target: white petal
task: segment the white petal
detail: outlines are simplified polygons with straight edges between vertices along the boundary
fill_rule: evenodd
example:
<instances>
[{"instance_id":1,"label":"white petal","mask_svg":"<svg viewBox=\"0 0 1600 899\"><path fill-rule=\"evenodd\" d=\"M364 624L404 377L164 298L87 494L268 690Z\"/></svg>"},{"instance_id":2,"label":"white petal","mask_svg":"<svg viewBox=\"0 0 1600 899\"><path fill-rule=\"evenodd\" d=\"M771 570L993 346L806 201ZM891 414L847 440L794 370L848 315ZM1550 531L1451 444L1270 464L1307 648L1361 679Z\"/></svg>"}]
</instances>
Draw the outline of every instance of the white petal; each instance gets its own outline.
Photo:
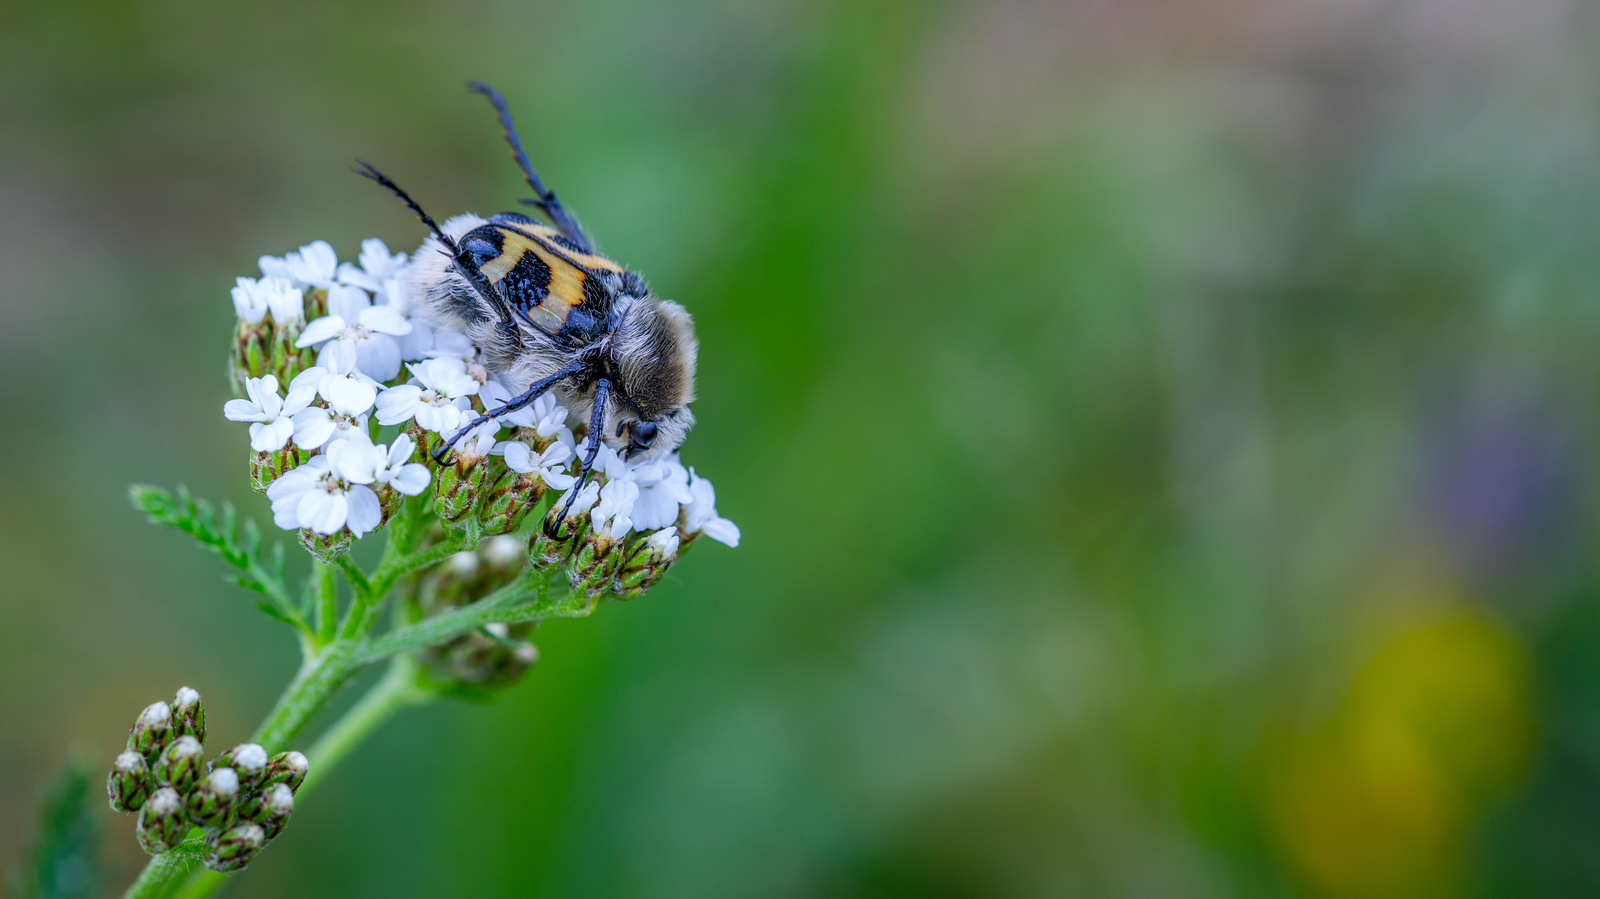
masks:
<instances>
[{"instance_id":1,"label":"white petal","mask_svg":"<svg viewBox=\"0 0 1600 899\"><path fill-rule=\"evenodd\" d=\"M374 292L382 288L378 279L349 262L344 262L339 265L336 272L336 277L341 283L350 285Z\"/></svg>"},{"instance_id":2,"label":"white petal","mask_svg":"<svg viewBox=\"0 0 1600 899\"><path fill-rule=\"evenodd\" d=\"M273 500L271 508L273 513L275 525L286 530L296 530L301 526L298 515L298 511L304 492L292 494Z\"/></svg>"},{"instance_id":3,"label":"white petal","mask_svg":"<svg viewBox=\"0 0 1600 899\"><path fill-rule=\"evenodd\" d=\"M288 325L305 321L304 293L302 289L285 279L273 277L262 280L259 289L262 294L275 322L280 325Z\"/></svg>"},{"instance_id":4,"label":"white petal","mask_svg":"<svg viewBox=\"0 0 1600 899\"><path fill-rule=\"evenodd\" d=\"M386 381L394 378L399 372L401 364L401 356L398 345L394 339L384 334L373 333L356 343L358 370L376 381Z\"/></svg>"},{"instance_id":5,"label":"white petal","mask_svg":"<svg viewBox=\"0 0 1600 899\"><path fill-rule=\"evenodd\" d=\"M326 460L316 457L282 474L270 484L266 492L268 498L275 501L281 498L298 495L311 488L326 471Z\"/></svg>"},{"instance_id":6,"label":"white petal","mask_svg":"<svg viewBox=\"0 0 1600 899\"><path fill-rule=\"evenodd\" d=\"M376 478L376 472L382 463L382 457L376 447L353 440L341 440L330 445L326 451L331 471L345 480L357 484L371 484Z\"/></svg>"},{"instance_id":7,"label":"white petal","mask_svg":"<svg viewBox=\"0 0 1600 899\"><path fill-rule=\"evenodd\" d=\"M674 556L680 544L680 540L675 527L668 527L655 531L646 539L652 550L667 558Z\"/></svg>"},{"instance_id":8,"label":"white petal","mask_svg":"<svg viewBox=\"0 0 1600 899\"><path fill-rule=\"evenodd\" d=\"M346 328L346 321L338 315L327 315L319 318L309 323L303 331L295 344L297 348L303 348L335 338Z\"/></svg>"},{"instance_id":9,"label":"white petal","mask_svg":"<svg viewBox=\"0 0 1600 899\"><path fill-rule=\"evenodd\" d=\"M293 395L308 388L314 392L321 378L329 373L327 369L320 366L314 366L299 373L290 383L289 393Z\"/></svg>"},{"instance_id":10,"label":"white petal","mask_svg":"<svg viewBox=\"0 0 1600 899\"><path fill-rule=\"evenodd\" d=\"M740 532L737 526L728 519L718 517L710 520L701 529L706 536L732 547L737 547L740 540Z\"/></svg>"},{"instance_id":11,"label":"white petal","mask_svg":"<svg viewBox=\"0 0 1600 899\"><path fill-rule=\"evenodd\" d=\"M261 321L267 311L267 307L256 286L255 279L239 277L231 293L237 316L246 323L255 323Z\"/></svg>"},{"instance_id":12,"label":"white petal","mask_svg":"<svg viewBox=\"0 0 1600 899\"><path fill-rule=\"evenodd\" d=\"M371 306L362 310L357 320L361 326L376 332L397 336L409 333L412 327L410 322L397 310L389 306Z\"/></svg>"},{"instance_id":13,"label":"white petal","mask_svg":"<svg viewBox=\"0 0 1600 899\"><path fill-rule=\"evenodd\" d=\"M320 380L320 375L315 379L307 379L297 376L291 384L288 396L283 402L282 414L293 415L306 408L316 397L318 384Z\"/></svg>"},{"instance_id":14,"label":"white petal","mask_svg":"<svg viewBox=\"0 0 1600 899\"><path fill-rule=\"evenodd\" d=\"M388 449L385 461L385 466L392 469L404 463L412 454L415 448L414 440L408 433L402 433L397 436Z\"/></svg>"},{"instance_id":15,"label":"white petal","mask_svg":"<svg viewBox=\"0 0 1600 899\"><path fill-rule=\"evenodd\" d=\"M258 265L264 277L285 279L289 278L287 263L283 257L264 256L258 258Z\"/></svg>"},{"instance_id":16,"label":"white petal","mask_svg":"<svg viewBox=\"0 0 1600 899\"><path fill-rule=\"evenodd\" d=\"M363 240L358 258L363 269L372 276L379 279L391 278L406 262L408 257L403 253L391 254L384 242L376 237Z\"/></svg>"},{"instance_id":17,"label":"white petal","mask_svg":"<svg viewBox=\"0 0 1600 899\"><path fill-rule=\"evenodd\" d=\"M424 359L433 345L433 330L419 321L411 321L412 330L400 338L399 342L401 355L404 360L413 361Z\"/></svg>"},{"instance_id":18,"label":"white petal","mask_svg":"<svg viewBox=\"0 0 1600 899\"><path fill-rule=\"evenodd\" d=\"M333 435L335 427L327 410L321 407L309 407L294 414L292 418L293 426L293 438L296 445L302 449L314 449L320 447Z\"/></svg>"},{"instance_id":19,"label":"white petal","mask_svg":"<svg viewBox=\"0 0 1600 899\"><path fill-rule=\"evenodd\" d=\"M300 248L299 252L287 254L285 260L289 276L300 283L327 288L332 282L337 266L337 258L329 243L319 240Z\"/></svg>"},{"instance_id":20,"label":"white petal","mask_svg":"<svg viewBox=\"0 0 1600 899\"><path fill-rule=\"evenodd\" d=\"M337 375L330 375L323 378L319 385L319 393L335 411L348 415L359 415L373 407L377 394L376 390L371 386L348 377Z\"/></svg>"},{"instance_id":21,"label":"white petal","mask_svg":"<svg viewBox=\"0 0 1600 899\"><path fill-rule=\"evenodd\" d=\"M577 479L576 477L556 470L541 470L541 478L552 490L565 491L570 489Z\"/></svg>"},{"instance_id":22,"label":"white petal","mask_svg":"<svg viewBox=\"0 0 1600 899\"><path fill-rule=\"evenodd\" d=\"M418 425L427 430L442 434L448 432L452 434L458 429L461 423L461 410L452 405L443 405L431 403L420 403L417 408L416 419Z\"/></svg>"},{"instance_id":23,"label":"white petal","mask_svg":"<svg viewBox=\"0 0 1600 899\"><path fill-rule=\"evenodd\" d=\"M323 534L331 534L343 527L348 511L348 502L343 492L331 493L318 487L303 494L298 510L301 526Z\"/></svg>"},{"instance_id":24,"label":"white petal","mask_svg":"<svg viewBox=\"0 0 1600 899\"><path fill-rule=\"evenodd\" d=\"M245 399L231 399L225 403L224 414L227 419L233 421L262 421L266 417L258 405Z\"/></svg>"},{"instance_id":25,"label":"white petal","mask_svg":"<svg viewBox=\"0 0 1600 899\"><path fill-rule=\"evenodd\" d=\"M318 365L327 368L331 374L348 375L357 369L355 347L347 341L339 340L325 345L319 353Z\"/></svg>"},{"instance_id":26,"label":"white petal","mask_svg":"<svg viewBox=\"0 0 1600 899\"><path fill-rule=\"evenodd\" d=\"M430 479L429 471L425 465L413 462L399 467L391 476L390 483L393 488L404 494L413 496L421 494L427 487Z\"/></svg>"},{"instance_id":27,"label":"white petal","mask_svg":"<svg viewBox=\"0 0 1600 899\"><path fill-rule=\"evenodd\" d=\"M258 452L272 452L282 449L294 432L293 422L286 418L278 418L271 422L251 424L250 431L252 449Z\"/></svg>"},{"instance_id":28,"label":"white petal","mask_svg":"<svg viewBox=\"0 0 1600 899\"><path fill-rule=\"evenodd\" d=\"M512 441L496 446L497 450L503 449L506 464L508 468L519 473L530 473L536 469L529 446L519 441Z\"/></svg>"},{"instance_id":29,"label":"white petal","mask_svg":"<svg viewBox=\"0 0 1600 899\"><path fill-rule=\"evenodd\" d=\"M348 503L347 524L354 536L359 537L378 527L382 520L381 505L375 493L368 487L358 485L351 488L346 495Z\"/></svg>"},{"instance_id":30,"label":"white petal","mask_svg":"<svg viewBox=\"0 0 1600 899\"><path fill-rule=\"evenodd\" d=\"M342 317L346 322L356 322L361 313L370 307L371 301L368 292L360 288L338 284L328 287L328 310L330 315Z\"/></svg>"},{"instance_id":31,"label":"white petal","mask_svg":"<svg viewBox=\"0 0 1600 899\"><path fill-rule=\"evenodd\" d=\"M420 404L421 388L413 385L402 385L386 389L376 397L376 404L378 420L381 425L392 425L401 423L410 419L416 415Z\"/></svg>"}]
</instances>

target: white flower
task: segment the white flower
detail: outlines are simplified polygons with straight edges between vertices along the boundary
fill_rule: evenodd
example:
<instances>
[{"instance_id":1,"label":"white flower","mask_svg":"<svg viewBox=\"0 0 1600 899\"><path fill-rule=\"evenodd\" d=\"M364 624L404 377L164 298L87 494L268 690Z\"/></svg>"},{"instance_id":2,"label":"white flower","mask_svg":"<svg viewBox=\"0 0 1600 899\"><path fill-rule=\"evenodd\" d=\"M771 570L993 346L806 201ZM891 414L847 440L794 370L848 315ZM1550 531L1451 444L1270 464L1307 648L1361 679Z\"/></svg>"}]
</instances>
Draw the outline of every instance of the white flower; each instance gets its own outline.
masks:
<instances>
[{"instance_id":1,"label":"white flower","mask_svg":"<svg viewBox=\"0 0 1600 899\"><path fill-rule=\"evenodd\" d=\"M567 512L567 519L577 519L589 511L598 499L600 487L596 482L591 480L580 489L572 501L572 506ZM552 507L559 510L565 507L565 503L571 491L569 490L556 498Z\"/></svg>"},{"instance_id":2,"label":"white flower","mask_svg":"<svg viewBox=\"0 0 1600 899\"><path fill-rule=\"evenodd\" d=\"M318 365L306 370L296 377L294 384L298 385L303 378L309 382L315 377L317 391L334 411L349 416L361 415L371 409L376 399L378 383L359 371L355 363L355 348L337 341L329 344L319 356Z\"/></svg>"},{"instance_id":3,"label":"white flower","mask_svg":"<svg viewBox=\"0 0 1600 899\"><path fill-rule=\"evenodd\" d=\"M693 501L685 506L686 532L692 535L702 531L708 536L731 547L736 547L740 539L740 531L734 523L716 515L714 490L710 481L700 477L690 468L690 489Z\"/></svg>"},{"instance_id":4,"label":"white flower","mask_svg":"<svg viewBox=\"0 0 1600 899\"><path fill-rule=\"evenodd\" d=\"M362 288L373 293L382 292L385 281L397 278L407 261L407 256L403 253L391 254L382 239L370 238L363 241L359 257L360 269L348 262L338 265L337 277L340 282Z\"/></svg>"},{"instance_id":5,"label":"white flower","mask_svg":"<svg viewBox=\"0 0 1600 899\"><path fill-rule=\"evenodd\" d=\"M639 487L631 481L611 480L602 489L599 500L590 513L592 527L597 539L621 540L634 527L629 515L639 494Z\"/></svg>"},{"instance_id":6,"label":"white flower","mask_svg":"<svg viewBox=\"0 0 1600 899\"><path fill-rule=\"evenodd\" d=\"M236 285L232 290L232 296L237 314L241 320L247 323L260 322L266 312L271 311L275 323L286 325L303 321L304 313L303 292L282 278L265 277L259 280L241 277L236 279Z\"/></svg>"},{"instance_id":7,"label":"white flower","mask_svg":"<svg viewBox=\"0 0 1600 899\"><path fill-rule=\"evenodd\" d=\"M573 442L572 433L566 424L570 412L560 403L552 393L546 393L533 403L531 407L536 420L534 426L539 437L546 438L564 434L567 442Z\"/></svg>"},{"instance_id":8,"label":"white flower","mask_svg":"<svg viewBox=\"0 0 1600 899\"><path fill-rule=\"evenodd\" d=\"M462 412L471 408L465 397L478 393L480 383L467 374L463 362L458 358L436 358L407 365L414 376L413 383L388 388L376 399L379 424L394 425L415 418L420 427L437 433L454 432L462 424Z\"/></svg>"},{"instance_id":9,"label":"white flower","mask_svg":"<svg viewBox=\"0 0 1600 899\"><path fill-rule=\"evenodd\" d=\"M646 540L649 549L664 558L672 558L681 544L676 527L666 527L651 533Z\"/></svg>"},{"instance_id":10,"label":"white flower","mask_svg":"<svg viewBox=\"0 0 1600 899\"><path fill-rule=\"evenodd\" d=\"M335 342L348 344L356 355L356 365L364 374L381 381L392 379L398 374L401 362L400 346L392 337L408 334L413 325L391 306L373 306L365 291L355 287L335 285L329 288L329 314L310 322L295 343L297 347L321 345L325 348Z\"/></svg>"},{"instance_id":11,"label":"white flower","mask_svg":"<svg viewBox=\"0 0 1600 899\"><path fill-rule=\"evenodd\" d=\"M331 448L328 452L333 470L337 471L345 480L355 484L388 484L401 493L414 496L424 492L431 478L425 465L408 461L415 446L409 435L400 434L390 447L353 441Z\"/></svg>"},{"instance_id":12,"label":"white flower","mask_svg":"<svg viewBox=\"0 0 1600 899\"><path fill-rule=\"evenodd\" d=\"M568 490L577 478L567 473L566 469L574 455L573 449L568 443L556 442L547 447L543 453L535 457L527 445L517 440L498 444L492 453L504 456L507 467L521 474L537 473L542 482L556 490Z\"/></svg>"},{"instance_id":13,"label":"white flower","mask_svg":"<svg viewBox=\"0 0 1600 899\"><path fill-rule=\"evenodd\" d=\"M268 487L267 495L272 504L275 525L286 530L305 528L321 534L332 534L346 526L357 538L376 528L382 520L381 506L375 493L365 485L351 483L334 472L335 464L343 461L342 456L352 448L360 451L359 445L347 442L334 443L327 452L313 457L305 463L283 474Z\"/></svg>"},{"instance_id":14,"label":"white flower","mask_svg":"<svg viewBox=\"0 0 1600 899\"><path fill-rule=\"evenodd\" d=\"M265 296L258 288L258 280L239 276L231 293L237 316L242 322L253 324L262 320L268 309Z\"/></svg>"},{"instance_id":15,"label":"white flower","mask_svg":"<svg viewBox=\"0 0 1600 899\"><path fill-rule=\"evenodd\" d=\"M287 401L278 395L278 383L275 376L269 374L261 378L249 378L245 384L249 399L234 399L225 403L224 414L229 420L253 422L250 429L252 449L258 452L272 452L282 448L294 432L293 418L313 400L317 391L313 388L292 382Z\"/></svg>"},{"instance_id":16,"label":"white flower","mask_svg":"<svg viewBox=\"0 0 1600 899\"><path fill-rule=\"evenodd\" d=\"M456 451L468 458L482 458L491 454L496 444L496 436L501 426L493 419L489 419L466 433L455 444Z\"/></svg>"},{"instance_id":17,"label":"white flower","mask_svg":"<svg viewBox=\"0 0 1600 899\"><path fill-rule=\"evenodd\" d=\"M327 242L319 240L300 248L299 252L292 252L281 258L268 256L260 257L259 264L264 276L288 280L296 287L315 287L328 288L333 284L337 266L336 254Z\"/></svg>"},{"instance_id":18,"label":"white flower","mask_svg":"<svg viewBox=\"0 0 1600 899\"><path fill-rule=\"evenodd\" d=\"M350 440L369 445L371 441L368 425L368 415L347 415L319 406L311 406L296 413L293 418L294 432L294 441L298 447L309 450L340 441Z\"/></svg>"},{"instance_id":19,"label":"white flower","mask_svg":"<svg viewBox=\"0 0 1600 899\"><path fill-rule=\"evenodd\" d=\"M603 443L595 464L610 481L623 480L632 482L639 488L639 495L630 516L638 530L654 530L674 524L678 518L680 505L692 503L693 497L689 489L689 472L680 463L676 453L664 458L646 462L630 462Z\"/></svg>"}]
</instances>

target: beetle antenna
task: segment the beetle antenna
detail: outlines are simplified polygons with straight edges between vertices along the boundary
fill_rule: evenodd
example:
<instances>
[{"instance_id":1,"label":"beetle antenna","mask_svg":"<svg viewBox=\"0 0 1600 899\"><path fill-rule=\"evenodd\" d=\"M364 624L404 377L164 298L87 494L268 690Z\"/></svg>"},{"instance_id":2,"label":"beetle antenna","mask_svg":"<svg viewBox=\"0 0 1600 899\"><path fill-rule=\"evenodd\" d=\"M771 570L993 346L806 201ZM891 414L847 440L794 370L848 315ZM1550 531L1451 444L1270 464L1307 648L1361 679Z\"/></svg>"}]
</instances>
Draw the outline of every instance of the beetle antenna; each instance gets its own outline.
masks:
<instances>
[{"instance_id":1,"label":"beetle antenna","mask_svg":"<svg viewBox=\"0 0 1600 899\"><path fill-rule=\"evenodd\" d=\"M576 220L545 185L533 169L520 141L506 103L497 91L483 82L471 81L468 89L485 95L494 106L505 138L511 148L511 156L523 173L526 182L536 195L536 199L525 199L520 202L540 209L562 234L577 244L581 252L593 253L593 245Z\"/></svg>"},{"instance_id":2,"label":"beetle antenna","mask_svg":"<svg viewBox=\"0 0 1600 899\"><path fill-rule=\"evenodd\" d=\"M389 178L366 161L358 158L359 167L353 167L352 171L378 184L391 192L407 206L422 222L439 242L447 248L455 267L499 316L502 329L512 332L517 330L508 305L505 300L483 274L472 259L409 195Z\"/></svg>"}]
</instances>

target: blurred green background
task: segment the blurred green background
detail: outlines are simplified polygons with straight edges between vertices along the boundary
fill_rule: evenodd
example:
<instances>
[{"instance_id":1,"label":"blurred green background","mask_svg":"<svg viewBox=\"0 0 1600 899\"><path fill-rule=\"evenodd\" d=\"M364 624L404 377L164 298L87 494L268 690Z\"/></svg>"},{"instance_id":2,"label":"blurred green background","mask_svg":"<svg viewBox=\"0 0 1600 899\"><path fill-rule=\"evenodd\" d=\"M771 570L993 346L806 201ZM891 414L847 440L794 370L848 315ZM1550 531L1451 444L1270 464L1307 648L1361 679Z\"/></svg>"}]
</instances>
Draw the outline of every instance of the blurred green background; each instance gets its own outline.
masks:
<instances>
[{"instance_id":1,"label":"blurred green background","mask_svg":"<svg viewBox=\"0 0 1600 899\"><path fill-rule=\"evenodd\" d=\"M609 252L694 312L701 336L699 425L683 451L745 534L737 551L706 544L645 600L541 629L542 662L496 706L436 705L395 719L303 805L289 834L230 888L233 896L1274 897L1592 896L1600 893L1600 600L1595 487L1600 371L1600 24L1593 4L1543 0L744 2L229 4L160 0L0 6L0 770L0 865L17 856L53 769L75 744L110 759L138 708L186 683L204 693L217 746L245 738L294 669L295 645L179 536L144 525L123 497L128 482L181 483L268 521L267 502L247 489L244 429L221 418L232 277L319 237L350 259L367 235L409 250L423 232L394 200L345 170L358 153L385 168L437 215L507 210L524 192L472 77L507 95L536 165ZM127 820L99 806L102 890L115 895L142 862Z\"/></svg>"}]
</instances>

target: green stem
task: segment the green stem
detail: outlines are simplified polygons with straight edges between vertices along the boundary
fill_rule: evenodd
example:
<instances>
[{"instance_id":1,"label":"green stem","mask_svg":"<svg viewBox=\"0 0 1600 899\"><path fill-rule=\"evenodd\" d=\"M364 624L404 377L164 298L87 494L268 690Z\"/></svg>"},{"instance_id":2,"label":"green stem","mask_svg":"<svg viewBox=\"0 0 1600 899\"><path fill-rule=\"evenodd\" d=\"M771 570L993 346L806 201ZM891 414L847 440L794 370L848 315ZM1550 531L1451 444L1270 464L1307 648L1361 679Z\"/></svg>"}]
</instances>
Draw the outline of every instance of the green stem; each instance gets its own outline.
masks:
<instances>
[{"instance_id":1,"label":"green stem","mask_svg":"<svg viewBox=\"0 0 1600 899\"><path fill-rule=\"evenodd\" d=\"M437 644L490 623L512 623L560 617L586 617L594 610L599 598L569 592L551 598L548 588L548 573L534 573L519 579L475 602L393 630L369 641L356 650L352 660L358 664L370 664L409 650Z\"/></svg>"},{"instance_id":2,"label":"green stem","mask_svg":"<svg viewBox=\"0 0 1600 899\"><path fill-rule=\"evenodd\" d=\"M416 663L408 656L398 656L392 659L385 676L316 741L307 753L310 766L305 779L296 793L297 799L329 773L347 755L380 725L402 709L426 703L434 696L431 692L418 685Z\"/></svg>"},{"instance_id":3,"label":"green stem","mask_svg":"<svg viewBox=\"0 0 1600 899\"><path fill-rule=\"evenodd\" d=\"M271 754L283 751L291 740L300 733L314 716L361 666L352 660L358 643L341 640L328 645L306 660L300 670L255 734L254 741L260 744Z\"/></svg>"}]
</instances>

